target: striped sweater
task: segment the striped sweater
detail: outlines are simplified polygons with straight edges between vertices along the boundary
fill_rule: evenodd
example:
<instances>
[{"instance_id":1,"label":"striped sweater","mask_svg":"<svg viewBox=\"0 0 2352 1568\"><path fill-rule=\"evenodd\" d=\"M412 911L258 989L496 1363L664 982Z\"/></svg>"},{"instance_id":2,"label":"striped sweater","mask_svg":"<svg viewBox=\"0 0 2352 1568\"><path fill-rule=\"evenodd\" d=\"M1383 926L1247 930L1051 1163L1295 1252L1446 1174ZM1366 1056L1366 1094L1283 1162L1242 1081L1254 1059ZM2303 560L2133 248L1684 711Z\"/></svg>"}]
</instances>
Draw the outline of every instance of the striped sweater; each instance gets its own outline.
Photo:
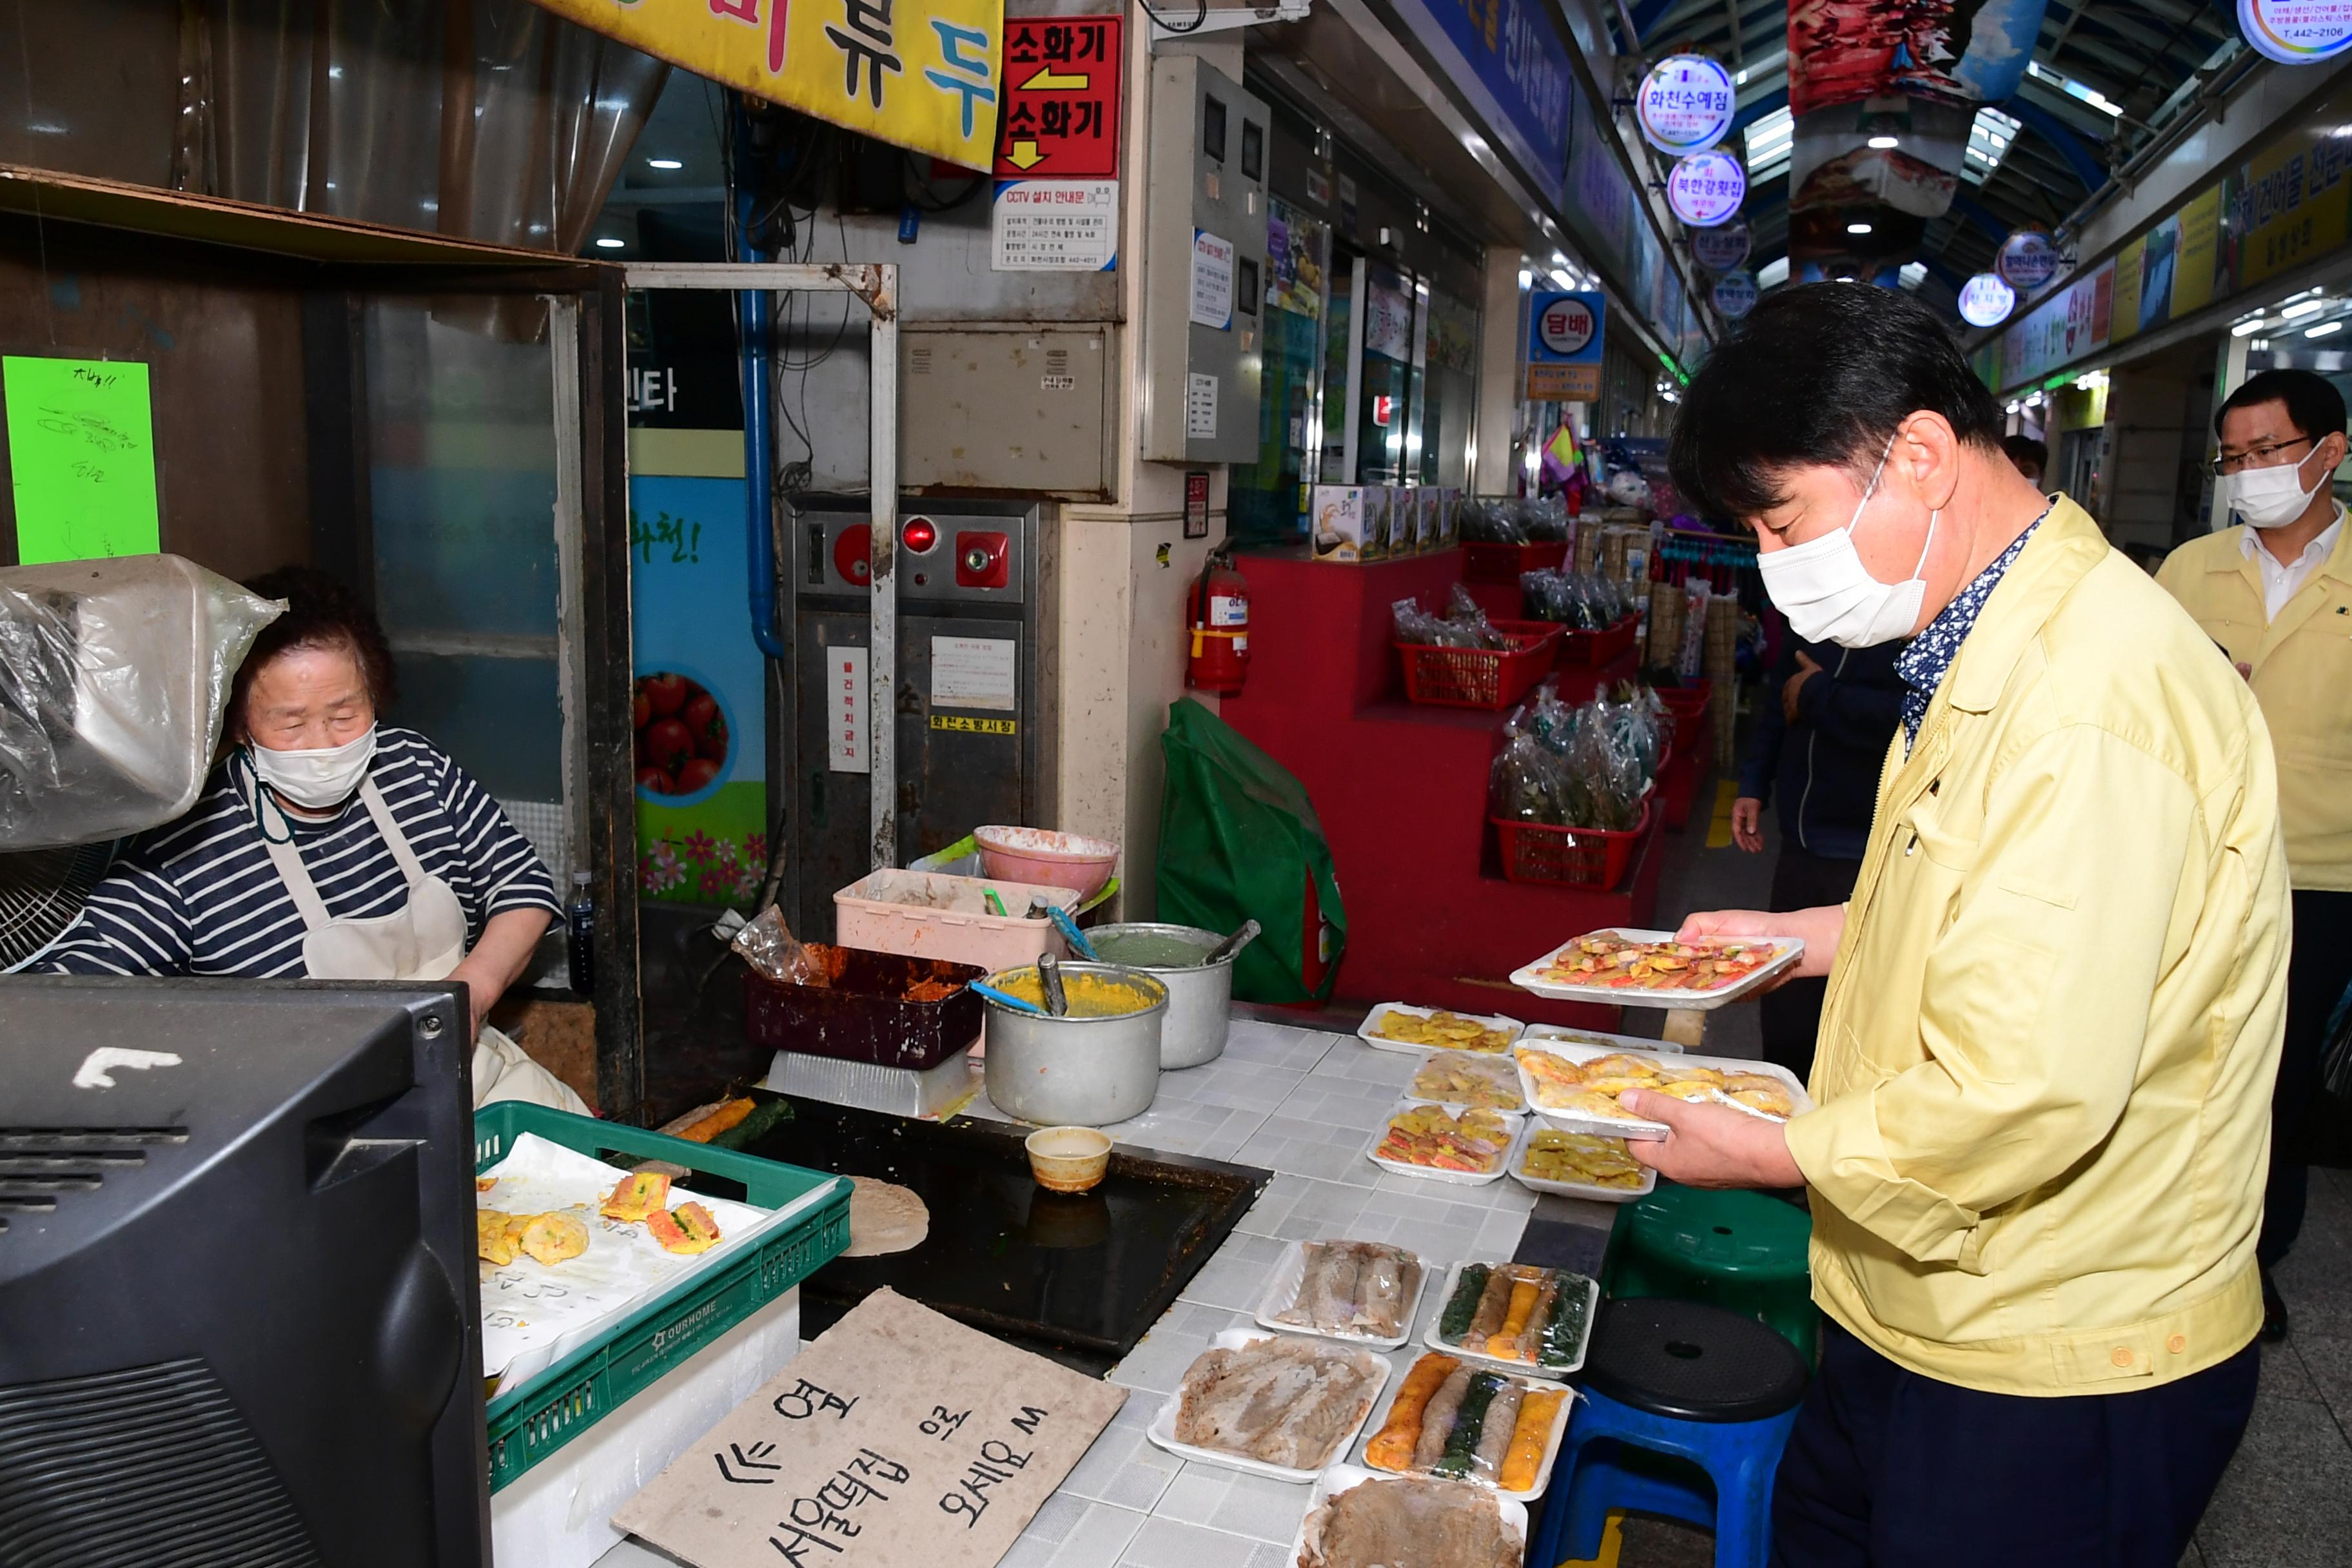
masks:
<instances>
[{"instance_id":1,"label":"striped sweater","mask_svg":"<svg viewBox=\"0 0 2352 1568\"><path fill-rule=\"evenodd\" d=\"M215 769L193 808L181 819L138 837L93 892L81 916L37 967L54 973L299 978L305 974L303 921L269 858L249 803L223 765ZM466 914L469 951L492 916L520 908L562 914L549 872L493 799L447 755L414 731L383 727L369 773L425 870L449 884ZM405 907L409 889L386 842L356 796L331 820L289 816L297 849L331 917L357 919L390 914Z\"/></svg>"}]
</instances>

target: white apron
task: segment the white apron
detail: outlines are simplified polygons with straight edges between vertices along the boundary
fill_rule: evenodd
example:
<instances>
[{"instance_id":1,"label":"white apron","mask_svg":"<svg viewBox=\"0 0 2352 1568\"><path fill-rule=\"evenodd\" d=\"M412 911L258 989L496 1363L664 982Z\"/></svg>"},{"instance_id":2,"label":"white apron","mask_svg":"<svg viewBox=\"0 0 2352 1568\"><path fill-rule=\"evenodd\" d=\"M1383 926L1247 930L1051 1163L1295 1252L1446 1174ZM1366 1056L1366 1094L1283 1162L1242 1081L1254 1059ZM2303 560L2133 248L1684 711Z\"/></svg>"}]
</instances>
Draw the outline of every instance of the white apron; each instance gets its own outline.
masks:
<instances>
[{"instance_id":1,"label":"white apron","mask_svg":"<svg viewBox=\"0 0 2352 1568\"><path fill-rule=\"evenodd\" d=\"M307 928L303 949L307 976L317 980L435 982L450 976L466 954L467 922L457 897L446 882L425 871L372 778L362 781L358 794L407 881L409 899L403 910L361 920L331 918L291 842L272 841L264 834L267 850ZM530 1058L503 1032L484 1024L470 1059L476 1107L499 1100L520 1100L581 1114L590 1113L578 1095Z\"/></svg>"}]
</instances>

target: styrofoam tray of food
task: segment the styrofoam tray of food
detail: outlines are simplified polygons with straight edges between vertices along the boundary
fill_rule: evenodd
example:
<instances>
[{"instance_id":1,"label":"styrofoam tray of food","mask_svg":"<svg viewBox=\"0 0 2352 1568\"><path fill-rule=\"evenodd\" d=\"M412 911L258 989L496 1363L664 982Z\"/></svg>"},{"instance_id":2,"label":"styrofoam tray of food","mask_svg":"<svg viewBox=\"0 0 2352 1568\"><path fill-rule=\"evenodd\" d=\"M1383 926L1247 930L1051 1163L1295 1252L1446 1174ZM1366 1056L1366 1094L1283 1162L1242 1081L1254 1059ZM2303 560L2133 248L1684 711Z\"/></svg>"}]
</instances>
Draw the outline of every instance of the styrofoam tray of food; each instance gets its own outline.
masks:
<instances>
[{"instance_id":1,"label":"styrofoam tray of food","mask_svg":"<svg viewBox=\"0 0 2352 1568\"><path fill-rule=\"evenodd\" d=\"M1504 1054L1526 1027L1521 1022L1505 1016L1471 1015L1399 1003L1384 1003L1374 1007L1359 1027L1357 1035L1374 1048L1402 1052L1421 1052L1435 1049L1463 1050L1490 1055Z\"/></svg>"},{"instance_id":2,"label":"styrofoam tray of food","mask_svg":"<svg viewBox=\"0 0 2352 1568\"><path fill-rule=\"evenodd\" d=\"M1601 1297L1597 1281L1572 1271L1517 1263L1462 1261L1450 1268L1423 1341L1428 1348L1481 1366L1550 1380L1563 1379L1581 1369ZM1511 1331L1515 1298L1523 1284L1534 1286L1525 1317L1517 1325L1519 1341L1528 1358L1467 1348L1465 1342ZM1544 1345L1555 1310L1559 1316L1559 1331L1573 1342L1573 1350L1553 1351Z\"/></svg>"},{"instance_id":3,"label":"styrofoam tray of food","mask_svg":"<svg viewBox=\"0 0 2352 1568\"><path fill-rule=\"evenodd\" d=\"M1254 1317L1260 1325L1277 1332L1312 1334L1385 1351L1402 1348L1409 1339L1418 1303L1431 1271L1420 1256L1388 1244L1335 1239L1291 1243L1277 1264ZM1393 1332L1378 1331L1383 1321L1394 1323ZM1318 1272L1310 1283L1309 1268Z\"/></svg>"},{"instance_id":4,"label":"styrofoam tray of food","mask_svg":"<svg viewBox=\"0 0 2352 1568\"><path fill-rule=\"evenodd\" d=\"M1622 1163L1633 1171L1621 1173L1620 1163L1591 1145L1608 1145L1623 1152L1626 1140L1619 1136L1569 1131L1547 1126L1536 1126L1529 1130L1515 1152L1509 1173L1513 1180L1535 1192L1614 1204L1625 1203L1648 1194L1656 1187L1657 1172L1625 1154ZM1564 1168L1572 1174L1549 1175L1537 1173L1528 1167L1548 1153L1547 1168ZM1611 1179L1600 1179L1604 1171ZM1631 1175L1630 1184L1622 1177Z\"/></svg>"},{"instance_id":5,"label":"styrofoam tray of food","mask_svg":"<svg viewBox=\"0 0 2352 1568\"><path fill-rule=\"evenodd\" d=\"M1489 1367L1449 1351L1435 1351L1421 1356L1388 1393L1358 1452L1357 1462L1376 1473L1470 1481L1517 1502L1533 1502L1548 1487L1577 1394L1559 1383L1536 1381L1522 1368L1513 1371ZM1432 1468L1444 1464L1461 1409L1438 1409L1454 1372L1489 1373L1509 1388L1494 1392L1508 1425L1497 1425L1493 1403L1480 1407L1474 1442L1456 1450L1456 1464L1466 1455L1471 1462L1460 1476ZM1405 1406L1405 1421L1394 1434L1389 1430L1401 1405ZM1543 1405L1528 1409L1530 1395L1543 1395ZM1433 1417L1449 1425L1433 1433Z\"/></svg>"},{"instance_id":6,"label":"styrofoam tray of food","mask_svg":"<svg viewBox=\"0 0 2352 1568\"><path fill-rule=\"evenodd\" d=\"M1681 1054L1685 1047L1671 1041L1547 1024L1530 1024L1519 1037L1522 1041L1543 1040L1601 1045L1611 1050L1628 1050Z\"/></svg>"},{"instance_id":7,"label":"styrofoam tray of food","mask_svg":"<svg viewBox=\"0 0 2352 1568\"><path fill-rule=\"evenodd\" d=\"M1528 1516L1524 1504L1467 1483L1381 1474L1351 1465L1333 1465L1318 1477L1287 1562L1291 1568L1360 1568L1359 1559L1333 1554L1338 1546L1327 1534L1334 1523L1381 1544L1434 1532L1457 1537L1464 1526L1447 1521L1438 1532L1425 1529L1429 1514L1437 1508L1494 1509L1501 1520L1495 1560L1517 1563L1527 1551ZM1361 1520L1344 1524L1335 1510L1348 1505L1334 1500L1364 1486L1385 1489ZM1477 1525L1465 1520L1475 1540Z\"/></svg>"},{"instance_id":8,"label":"styrofoam tray of food","mask_svg":"<svg viewBox=\"0 0 2352 1568\"><path fill-rule=\"evenodd\" d=\"M1527 1110L1515 1063L1507 1054L1437 1049L1429 1052L1405 1090L1408 1098L1458 1107L1473 1107L1517 1113Z\"/></svg>"},{"instance_id":9,"label":"styrofoam tray of food","mask_svg":"<svg viewBox=\"0 0 2352 1568\"><path fill-rule=\"evenodd\" d=\"M1549 999L1654 1007L1711 1009L1744 996L1794 964L1803 952L1803 941L1795 937L1711 938L1690 943L1677 942L1674 931L1607 927L1571 939L1508 976L1513 984Z\"/></svg>"},{"instance_id":10,"label":"styrofoam tray of food","mask_svg":"<svg viewBox=\"0 0 2352 1568\"><path fill-rule=\"evenodd\" d=\"M1743 1112L1779 1121L1814 1109L1803 1087L1786 1069L1768 1062L1651 1051L1613 1051L1561 1041L1534 1041L1514 1047L1514 1056L1532 1112L1542 1122L1559 1129L1637 1139L1664 1139L1666 1125L1617 1110L1617 1096L1628 1089L1642 1089L1701 1102L1723 1104Z\"/></svg>"},{"instance_id":11,"label":"styrofoam tray of food","mask_svg":"<svg viewBox=\"0 0 2352 1568\"><path fill-rule=\"evenodd\" d=\"M1360 1408L1331 1430L1340 1434L1327 1447L1318 1442L1316 1453L1297 1456L1316 1459L1314 1463L1293 1467L1261 1459L1245 1453L1180 1440L1177 1435L1187 1387L1202 1371L1209 1352L1195 1360L1176 1389L1165 1398L1146 1434L1151 1444L1174 1454L1276 1479L1297 1483L1312 1482L1326 1467L1344 1457L1361 1432L1387 1383L1391 1368L1386 1358L1368 1347L1339 1344L1330 1341L1287 1334L1269 1334L1248 1330L1226 1330L1212 1341L1212 1351L1237 1352L1268 1342L1288 1342L1318 1356L1359 1358L1365 1381L1358 1399ZM1247 1415L1247 1386L1235 1389ZM1283 1424L1277 1419L1259 1437L1269 1436Z\"/></svg>"},{"instance_id":12,"label":"styrofoam tray of food","mask_svg":"<svg viewBox=\"0 0 2352 1568\"><path fill-rule=\"evenodd\" d=\"M1525 1115L1476 1109L1461 1109L1408 1099L1398 1101L1366 1146L1365 1156L1386 1172L1457 1184L1486 1184L1502 1178L1527 1123ZM1492 1142L1477 1135L1490 1122L1499 1127L1500 1145L1490 1163L1474 1170L1439 1161L1470 1160L1466 1142ZM1414 1159L1382 1152L1393 1134L1427 1158ZM1401 1128L1400 1118L1412 1119Z\"/></svg>"}]
</instances>

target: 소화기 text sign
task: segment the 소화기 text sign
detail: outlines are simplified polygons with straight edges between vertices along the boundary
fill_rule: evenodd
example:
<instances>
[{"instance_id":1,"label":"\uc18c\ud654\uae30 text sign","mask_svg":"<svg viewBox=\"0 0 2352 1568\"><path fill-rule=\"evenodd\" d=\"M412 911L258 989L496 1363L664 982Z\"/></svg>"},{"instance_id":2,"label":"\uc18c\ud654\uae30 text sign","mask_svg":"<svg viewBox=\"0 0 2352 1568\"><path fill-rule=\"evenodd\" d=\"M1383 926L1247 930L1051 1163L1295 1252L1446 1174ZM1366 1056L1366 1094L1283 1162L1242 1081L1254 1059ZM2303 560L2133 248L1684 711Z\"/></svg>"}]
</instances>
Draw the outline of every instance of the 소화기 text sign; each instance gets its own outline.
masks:
<instances>
[{"instance_id":1,"label":"\uc18c\ud654\uae30 text sign","mask_svg":"<svg viewBox=\"0 0 2352 1568\"><path fill-rule=\"evenodd\" d=\"M908 1563L984 1568L998 1562L1119 1408L1127 1392L1013 1348L885 1289L876 1290L614 1514L614 1524L700 1568L897 1568Z\"/></svg>"},{"instance_id":2,"label":"\uc18c\ud654\uae30 text sign","mask_svg":"<svg viewBox=\"0 0 2352 1568\"><path fill-rule=\"evenodd\" d=\"M996 143L1003 26L1002 0L535 0L545 9L695 73L866 135L972 169L988 168Z\"/></svg>"},{"instance_id":3,"label":"\uc18c\ud654\uae30 text sign","mask_svg":"<svg viewBox=\"0 0 2352 1568\"><path fill-rule=\"evenodd\" d=\"M1009 18L1004 23L1004 102L993 167L997 179L1084 178L1110 179L1118 176L1121 127L1122 17L1114 15Z\"/></svg>"},{"instance_id":4,"label":"\uc18c\ud654\uae30 text sign","mask_svg":"<svg viewBox=\"0 0 2352 1568\"><path fill-rule=\"evenodd\" d=\"M157 552L160 548L160 526L148 364L10 355L0 360L0 395L5 400L19 564L30 564Z\"/></svg>"}]
</instances>

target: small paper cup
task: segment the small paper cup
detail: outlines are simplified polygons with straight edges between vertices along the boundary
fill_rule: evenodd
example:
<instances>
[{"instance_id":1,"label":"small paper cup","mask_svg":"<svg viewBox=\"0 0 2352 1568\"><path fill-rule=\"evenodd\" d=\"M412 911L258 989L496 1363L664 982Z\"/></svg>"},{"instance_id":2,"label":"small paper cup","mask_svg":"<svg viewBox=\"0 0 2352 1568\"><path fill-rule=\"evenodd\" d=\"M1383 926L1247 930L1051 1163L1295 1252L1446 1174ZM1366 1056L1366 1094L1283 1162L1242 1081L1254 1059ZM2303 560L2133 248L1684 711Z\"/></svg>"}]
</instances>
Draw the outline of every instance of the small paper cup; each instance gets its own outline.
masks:
<instances>
[{"instance_id":1,"label":"small paper cup","mask_svg":"<svg viewBox=\"0 0 2352 1568\"><path fill-rule=\"evenodd\" d=\"M1107 1172L1113 1140L1094 1128L1066 1126L1040 1129L1024 1138L1024 1146L1035 1181L1051 1191L1083 1194L1099 1184Z\"/></svg>"}]
</instances>

